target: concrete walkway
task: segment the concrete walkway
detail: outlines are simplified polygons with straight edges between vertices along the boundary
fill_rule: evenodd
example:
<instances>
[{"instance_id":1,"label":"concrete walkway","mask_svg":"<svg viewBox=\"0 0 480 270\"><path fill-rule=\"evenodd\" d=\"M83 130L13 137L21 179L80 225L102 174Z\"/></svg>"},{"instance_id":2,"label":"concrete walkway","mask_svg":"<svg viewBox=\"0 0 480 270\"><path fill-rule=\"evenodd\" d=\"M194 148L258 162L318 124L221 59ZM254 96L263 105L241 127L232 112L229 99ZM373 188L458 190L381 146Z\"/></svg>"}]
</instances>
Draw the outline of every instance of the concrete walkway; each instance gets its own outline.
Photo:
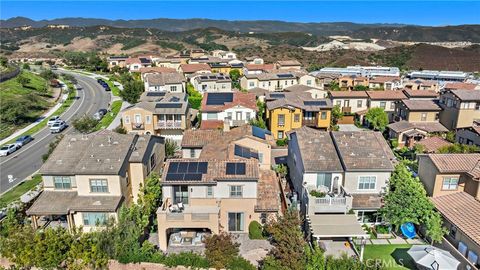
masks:
<instances>
[{"instance_id":1,"label":"concrete walkway","mask_svg":"<svg viewBox=\"0 0 480 270\"><path fill-rule=\"evenodd\" d=\"M112 122L107 128L109 130L113 130L119 126L121 125L121 114L122 110L123 110L127 107L131 105L131 104L123 100L121 108L119 112L116 116ZM116 97L117 99L115 100L119 100L121 98ZM113 99L112 103L114 101Z\"/></svg>"},{"instance_id":2,"label":"concrete walkway","mask_svg":"<svg viewBox=\"0 0 480 270\"><path fill-rule=\"evenodd\" d=\"M68 94L63 94L63 95L59 102L36 120L36 121L25 127L19 130L18 130L11 135L4 139L3 138L0 142L0 146L12 140L26 132L39 124L45 119L50 117L51 116L62 106L64 101L68 98ZM64 83L59 80L62 84L62 89L64 93L68 90L68 87Z\"/></svg>"}]
</instances>

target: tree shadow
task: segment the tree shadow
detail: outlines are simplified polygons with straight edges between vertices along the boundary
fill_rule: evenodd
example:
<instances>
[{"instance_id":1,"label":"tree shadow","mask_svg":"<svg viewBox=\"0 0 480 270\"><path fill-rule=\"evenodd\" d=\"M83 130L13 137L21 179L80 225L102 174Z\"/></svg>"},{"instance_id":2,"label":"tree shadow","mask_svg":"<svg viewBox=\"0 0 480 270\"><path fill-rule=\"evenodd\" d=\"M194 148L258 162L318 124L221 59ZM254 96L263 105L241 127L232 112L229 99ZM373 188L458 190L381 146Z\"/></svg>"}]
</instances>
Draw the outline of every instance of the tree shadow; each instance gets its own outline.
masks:
<instances>
[{"instance_id":1,"label":"tree shadow","mask_svg":"<svg viewBox=\"0 0 480 270\"><path fill-rule=\"evenodd\" d=\"M413 260L407 252L410 248L397 248L390 254L393 259L394 257L395 262L399 265L405 267L409 269L417 269L416 266L415 262Z\"/></svg>"}]
</instances>

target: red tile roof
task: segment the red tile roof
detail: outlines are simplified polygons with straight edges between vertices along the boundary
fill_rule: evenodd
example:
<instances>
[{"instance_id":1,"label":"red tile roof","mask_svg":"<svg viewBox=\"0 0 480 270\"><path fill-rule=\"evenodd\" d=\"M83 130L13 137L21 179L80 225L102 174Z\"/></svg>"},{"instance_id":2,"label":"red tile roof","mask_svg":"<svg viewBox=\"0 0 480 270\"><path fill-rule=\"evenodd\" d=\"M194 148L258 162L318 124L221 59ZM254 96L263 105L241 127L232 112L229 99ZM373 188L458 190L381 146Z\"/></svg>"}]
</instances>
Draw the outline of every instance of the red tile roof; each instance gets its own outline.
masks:
<instances>
[{"instance_id":1,"label":"red tile roof","mask_svg":"<svg viewBox=\"0 0 480 270\"><path fill-rule=\"evenodd\" d=\"M453 82L451 83L447 83L444 88L447 90L476 90L474 89L478 86L477 84L460 82Z\"/></svg>"},{"instance_id":2,"label":"red tile roof","mask_svg":"<svg viewBox=\"0 0 480 270\"><path fill-rule=\"evenodd\" d=\"M211 71L211 67L207 64L203 63L198 63L200 64L184 64L180 65L180 69L185 73L194 73L199 71L206 70Z\"/></svg>"},{"instance_id":3,"label":"red tile roof","mask_svg":"<svg viewBox=\"0 0 480 270\"><path fill-rule=\"evenodd\" d=\"M224 120L202 120L201 124L200 129L206 130L211 129L223 129L224 122L222 121Z\"/></svg>"},{"instance_id":4,"label":"red tile roof","mask_svg":"<svg viewBox=\"0 0 480 270\"><path fill-rule=\"evenodd\" d=\"M419 144L424 146L426 152L431 153L437 152L439 148L453 144L444 139L443 138L434 136L435 137L427 137L417 142L416 144Z\"/></svg>"},{"instance_id":5,"label":"red tile roof","mask_svg":"<svg viewBox=\"0 0 480 270\"><path fill-rule=\"evenodd\" d=\"M479 220L480 214L480 202L466 192L457 192L455 193L432 198L431 199L440 213L441 213L443 217L458 228L464 234L471 239L478 245L480 245L480 224Z\"/></svg>"},{"instance_id":6,"label":"red tile roof","mask_svg":"<svg viewBox=\"0 0 480 270\"><path fill-rule=\"evenodd\" d=\"M409 90L405 89L403 91L407 97L426 97L424 98L430 97L434 98L438 97L438 93L437 93L433 90Z\"/></svg>"},{"instance_id":7,"label":"red tile roof","mask_svg":"<svg viewBox=\"0 0 480 270\"><path fill-rule=\"evenodd\" d=\"M247 64L246 67L246 69L251 71L252 70L262 70L266 71L275 69L275 68L274 64Z\"/></svg>"},{"instance_id":8,"label":"red tile roof","mask_svg":"<svg viewBox=\"0 0 480 270\"><path fill-rule=\"evenodd\" d=\"M367 91L332 91L331 90L330 95L332 98L367 98L368 96L366 92Z\"/></svg>"},{"instance_id":9,"label":"red tile roof","mask_svg":"<svg viewBox=\"0 0 480 270\"><path fill-rule=\"evenodd\" d=\"M235 106L241 106L255 110L257 110L256 101L256 97L254 93L233 92L233 101L225 103L222 105L207 105L208 98L210 93L205 93L202 101L201 110L203 112L219 112Z\"/></svg>"},{"instance_id":10,"label":"red tile roof","mask_svg":"<svg viewBox=\"0 0 480 270\"><path fill-rule=\"evenodd\" d=\"M388 90L384 91L367 91L367 95L369 96L371 100L396 100L405 99L407 98L402 91L397 91Z\"/></svg>"}]
</instances>

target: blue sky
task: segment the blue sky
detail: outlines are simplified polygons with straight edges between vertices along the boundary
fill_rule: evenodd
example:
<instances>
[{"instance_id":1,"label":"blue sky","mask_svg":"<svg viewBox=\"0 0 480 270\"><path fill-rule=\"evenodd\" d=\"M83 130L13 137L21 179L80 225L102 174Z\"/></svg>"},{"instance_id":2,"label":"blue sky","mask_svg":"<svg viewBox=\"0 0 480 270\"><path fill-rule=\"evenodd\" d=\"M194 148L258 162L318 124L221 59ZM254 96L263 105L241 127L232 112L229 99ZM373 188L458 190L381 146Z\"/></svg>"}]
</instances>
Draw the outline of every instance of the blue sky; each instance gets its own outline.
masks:
<instances>
[{"instance_id":1,"label":"blue sky","mask_svg":"<svg viewBox=\"0 0 480 270\"><path fill-rule=\"evenodd\" d=\"M240 20L279 20L297 22L335 22L344 21L362 23L401 23L423 25L435 25L480 24L480 1L243 1L239 0L209 1L59 1L9 1L1 0L0 18L5 19L18 16L28 17L36 20L69 17L78 17L120 19L179 18L198 18Z\"/></svg>"}]
</instances>

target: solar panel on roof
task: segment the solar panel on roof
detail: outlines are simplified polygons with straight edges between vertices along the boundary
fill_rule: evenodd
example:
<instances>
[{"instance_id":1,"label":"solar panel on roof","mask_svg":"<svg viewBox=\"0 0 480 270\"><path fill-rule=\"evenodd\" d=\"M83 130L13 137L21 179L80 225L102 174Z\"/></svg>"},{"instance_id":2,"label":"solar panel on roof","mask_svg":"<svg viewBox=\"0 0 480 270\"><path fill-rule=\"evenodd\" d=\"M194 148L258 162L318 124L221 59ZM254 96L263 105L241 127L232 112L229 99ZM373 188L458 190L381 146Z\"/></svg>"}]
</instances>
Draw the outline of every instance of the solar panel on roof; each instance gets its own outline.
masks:
<instances>
[{"instance_id":1,"label":"solar panel on roof","mask_svg":"<svg viewBox=\"0 0 480 270\"><path fill-rule=\"evenodd\" d=\"M200 76L200 79L204 80L208 79L208 76Z\"/></svg>"},{"instance_id":2,"label":"solar panel on roof","mask_svg":"<svg viewBox=\"0 0 480 270\"><path fill-rule=\"evenodd\" d=\"M254 126L252 126L252 135L259 138L264 139L266 139L266 134L271 135L271 132L268 130L264 129Z\"/></svg>"},{"instance_id":3,"label":"solar panel on roof","mask_svg":"<svg viewBox=\"0 0 480 270\"><path fill-rule=\"evenodd\" d=\"M226 174L229 175L234 175L236 170L236 166L234 165L237 163L227 163L226 166Z\"/></svg>"},{"instance_id":4,"label":"solar panel on roof","mask_svg":"<svg viewBox=\"0 0 480 270\"><path fill-rule=\"evenodd\" d=\"M226 174L229 175L245 175L246 171L246 164L244 163L227 163L226 166Z\"/></svg>"},{"instance_id":5,"label":"solar panel on roof","mask_svg":"<svg viewBox=\"0 0 480 270\"><path fill-rule=\"evenodd\" d=\"M180 103L157 103L155 107L156 108L181 108L182 106L182 104Z\"/></svg>"},{"instance_id":6,"label":"solar panel on roof","mask_svg":"<svg viewBox=\"0 0 480 270\"><path fill-rule=\"evenodd\" d=\"M236 174L239 175L245 175L246 171L246 167L245 163L236 163Z\"/></svg>"},{"instance_id":7,"label":"solar panel on roof","mask_svg":"<svg viewBox=\"0 0 480 270\"><path fill-rule=\"evenodd\" d=\"M171 162L165 179L167 181L198 181L202 180L202 174L207 174L208 162Z\"/></svg>"},{"instance_id":8,"label":"solar panel on roof","mask_svg":"<svg viewBox=\"0 0 480 270\"><path fill-rule=\"evenodd\" d=\"M198 163L197 172L201 173L206 174L208 169L208 163L206 162L200 162Z\"/></svg>"},{"instance_id":9,"label":"solar panel on roof","mask_svg":"<svg viewBox=\"0 0 480 270\"><path fill-rule=\"evenodd\" d=\"M195 173L197 172L198 162L191 162L188 165L188 169L186 170L190 173Z\"/></svg>"},{"instance_id":10,"label":"solar panel on roof","mask_svg":"<svg viewBox=\"0 0 480 270\"><path fill-rule=\"evenodd\" d=\"M293 74L277 74L277 77L282 78L293 78L294 77Z\"/></svg>"},{"instance_id":11,"label":"solar panel on roof","mask_svg":"<svg viewBox=\"0 0 480 270\"><path fill-rule=\"evenodd\" d=\"M188 168L189 162L180 162L179 164L178 171L179 173L183 173L187 172Z\"/></svg>"},{"instance_id":12,"label":"solar panel on roof","mask_svg":"<svg viewBox=\"0 0 480 270\"><path fill-rule=\"evenodd\" d=\"M202 180L202 174L192 173L188 173L190 174L185 174L183 180L187 180L187 181L189 180L198 181Z\"/></svg>"},{"instance_id":13,"label":"solar panel on roof","mask_svg":"<svg viewBox=\"0 0 480 270\"><path fill-rule=\"evenodd\" d=\"M176 173L178 169L179 163L177 162L171 162L169 166L168 173Z\"/></svg>"},{"instance_id":14,"label":"solar panel on roof","mask_svg":"<svg viewBox=\"0 0 480 270\"><path fill-rule=\"evenodd\" d=\"M184 179L184 174L172 173L168 173L166 177L166 180L169 181L180 181Z\"/></svg>"},{"instance_id":15,"label":"solar panel on roof","mask_svg":"<svg viewBox=\"0 0 480 270\"><path fill-rule=\"evenodd\" d=\"M309 106L326 106L326 101L304 101L304 105Z\"/></svg>"},{"instance_id":16,"label":"solar panel on roof","mask_svg":"<svg viewBox=\"0 0 480 270\"><path fill-rule=\"evenodd\" d=\"M235 145L234 150L234 155L245 158L250 159L250 158L254 158L258 159L258 153L257 153L253 151L249 148L240 146L239 145Z\"/></svg>"},{"instance_id":17,"label":"solar panel on roof","mask_svg":"<svg viewBox=\"0 0 480 270\"><path fill-rule=\"evenodd\" d=\"M156 97L161 96L165 96L165 92L147 92L147 94L145 95L150 96L154 96Z\"/></svg>"},{"instance_id":18,"label":"solar panel on roof","mask_svg":"<svg viewBox=\"0 0 480 270\"><path fill-rule=\"evenodd\" d=\"M232 102L233 100L233 93L209 93L207 97L207 105L222 105L228 102Z\"/></svg>"}]
</instances>

